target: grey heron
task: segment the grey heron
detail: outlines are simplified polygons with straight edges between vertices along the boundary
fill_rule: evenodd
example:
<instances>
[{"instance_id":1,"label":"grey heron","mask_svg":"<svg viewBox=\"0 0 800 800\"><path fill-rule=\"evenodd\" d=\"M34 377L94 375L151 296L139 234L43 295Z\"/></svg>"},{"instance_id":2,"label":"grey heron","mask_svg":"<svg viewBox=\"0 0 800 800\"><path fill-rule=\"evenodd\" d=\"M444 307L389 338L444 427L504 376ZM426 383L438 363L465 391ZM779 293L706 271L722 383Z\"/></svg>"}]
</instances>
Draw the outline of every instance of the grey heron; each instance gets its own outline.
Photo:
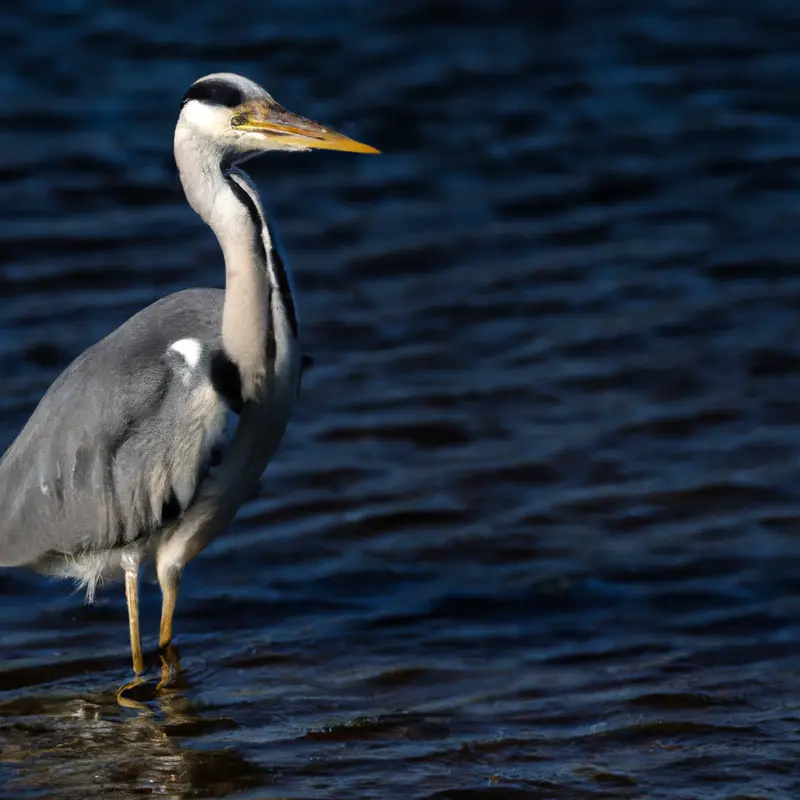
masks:
<instances>
[{"instance_id":1,"label":"grey heron","mask_svg":"<svg viewBox=\"0 0 800 800\"><path fill-rule=\"evenodd\" d=\"M225 289L195 288L173 293L142 310L74 360L54 382L0 462L0 567L25 566L80 582L91 601L99 581L124 577L134 677L118 691L118 698L143 681L144 668L139 627L138 584L140 566L153 561L163 597L158 649L162 656L161 687L170 681L175 660L172 648L173 619L181 574L186 564L222 531L254 488L282 438L299 386L303 363L290 272L252 181L237 165L264 152L324 149L376 154L377 150L284 109L258 84L232 73L216 73L197 80L184 95L174 135L174 153L187 202L215 233L224 257ZM238 416L235 432L227 437L229 414Z\"/></svg>"}]
</instances>

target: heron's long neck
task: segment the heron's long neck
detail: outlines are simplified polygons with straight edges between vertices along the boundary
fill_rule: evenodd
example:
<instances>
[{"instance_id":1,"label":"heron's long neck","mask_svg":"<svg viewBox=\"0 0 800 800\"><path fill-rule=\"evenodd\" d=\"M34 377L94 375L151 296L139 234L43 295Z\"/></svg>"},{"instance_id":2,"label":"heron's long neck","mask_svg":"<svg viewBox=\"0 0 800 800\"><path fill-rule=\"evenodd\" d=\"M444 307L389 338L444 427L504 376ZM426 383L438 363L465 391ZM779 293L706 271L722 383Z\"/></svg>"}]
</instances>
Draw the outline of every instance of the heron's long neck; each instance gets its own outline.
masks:
<instances>
[{"instance_id":1,"label":"heron's long neck","mask_svg":"<svg viewBox=\"0 0 800 800\"><path fill-rule=\"evenodd\" d=\"M244 173L238 170L223 171L220 161L210 153L203 153L190 141L182 144L176 139L175 153L183 186L190 204L216 234L224 256L226 275L226 284L222 326L222 339L226 353L237 366L241 375L243 401L257 397L268 372L280 369L282 364L298 357L297 350L298 327L288 268L281 257L262 209L256 188Z\"/></svg>"}]
</instances>

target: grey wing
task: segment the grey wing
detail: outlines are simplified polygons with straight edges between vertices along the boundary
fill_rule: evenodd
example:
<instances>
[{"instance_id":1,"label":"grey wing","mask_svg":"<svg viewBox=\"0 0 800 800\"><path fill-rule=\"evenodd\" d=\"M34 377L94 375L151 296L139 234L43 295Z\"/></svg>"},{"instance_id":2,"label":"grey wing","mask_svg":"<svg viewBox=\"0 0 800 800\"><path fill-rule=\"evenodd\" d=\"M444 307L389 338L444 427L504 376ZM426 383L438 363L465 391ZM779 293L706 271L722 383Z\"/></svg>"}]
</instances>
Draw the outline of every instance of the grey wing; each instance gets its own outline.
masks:
<instances>
[{"instance_id":1,"label":"grey wing","mask_svg":"<svg viewBox=\"0 0 800 800\"><path fill-rule=\"evenodd\" d=\"M224 436L228 410L209 382L208 360L216 343L217 299L189 311L204 313L171 314L166 325L164 312L186 311L186 297L172 309L166 300L145 310L75 361L52 386L21 433L0 462L0 566L27 565L54 554L77 554L122 546L157 530L166 509L186 508L191 501L214 448ZM192 339L197 356L172 346L183 334L201 336Z\"/></svg>"}]
</instances>

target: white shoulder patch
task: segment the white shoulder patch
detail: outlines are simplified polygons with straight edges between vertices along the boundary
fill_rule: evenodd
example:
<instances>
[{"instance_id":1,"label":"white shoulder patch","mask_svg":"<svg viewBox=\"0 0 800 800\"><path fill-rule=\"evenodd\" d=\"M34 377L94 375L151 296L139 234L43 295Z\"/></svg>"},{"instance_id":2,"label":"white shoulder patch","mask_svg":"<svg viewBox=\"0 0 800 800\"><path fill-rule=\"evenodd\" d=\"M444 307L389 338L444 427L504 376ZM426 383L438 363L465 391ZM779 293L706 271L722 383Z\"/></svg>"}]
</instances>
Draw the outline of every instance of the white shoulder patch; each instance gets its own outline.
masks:
<instances>
[{"instance_id":1,"label":"white shoulder patch","mask_svg":"<svg viewBox=\"0 0 800 800\"><path fill-rule=\"evenodd\" d=\"M189 367L193 369L197 366L200 360L202 349L201 343L197 340L192 338L186 338L177 341L172 344L169 349L175 351L181 355Z\"/></svg>"}]
</instances>

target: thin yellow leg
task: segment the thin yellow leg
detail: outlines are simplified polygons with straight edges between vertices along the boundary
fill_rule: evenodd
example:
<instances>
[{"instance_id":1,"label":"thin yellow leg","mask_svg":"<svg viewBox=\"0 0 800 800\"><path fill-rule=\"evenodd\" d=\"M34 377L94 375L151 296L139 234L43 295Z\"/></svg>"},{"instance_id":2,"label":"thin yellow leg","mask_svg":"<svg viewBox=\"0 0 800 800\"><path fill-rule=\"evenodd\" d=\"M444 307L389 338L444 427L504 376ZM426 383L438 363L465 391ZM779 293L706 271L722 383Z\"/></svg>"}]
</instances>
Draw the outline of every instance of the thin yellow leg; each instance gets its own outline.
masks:
<instances>
[{"instance_id":1,"label":"thin yellow leg","mask_svg":"<svg viewBox=\"0 0 800 800\"><path fill-rule=\"evenodd\" d=\"M160 626L159 647L164 648L171 644L172 638L173 618L177 599L179 584L179 576L172 574L165 578L162 584L162 612Z\"/></svg>"},{"instance_id":2,"label":"thin yellow leg","mask_svg":"<svg viewBox=\"0 0 800 800\"><path fill-rule=\"evenodd\" d=\"M125 571L125 589L128 612L131 649L134 678L117 690L117 699L120 704L126 707L141 708L141 704L124 696L130 690L143 683L142 676L144 669L139 623L138 584L138 571Z\"/></svg>"},{"instance_id":3,"label":"thin yellow leg","mask_svg":"<svg viewBox=\"0 0 800 800\"><path fill-rule=\"evenodd\" d=\"M139 624L138 581L138 572L125 572L125 588L128 610L133 672L136 676L140 676L144 670Z\"/></svg>"},{"instance_id":4,"label":"thin yellow leg","mask_svg":"<svg viewBox=\"0 0 800 800\"><path fill-rule=\"evenodd\" d=\"M161 578L162 598L162 611L159 638L159 646L162 669L162 675L161 680L157 686L156 692L168 685L176 671L180 670L180 663L176 652L172 644L172 638L173 620L179 587L180 575L176 572L169 572Z\"/></svg>"}]
</instances>

